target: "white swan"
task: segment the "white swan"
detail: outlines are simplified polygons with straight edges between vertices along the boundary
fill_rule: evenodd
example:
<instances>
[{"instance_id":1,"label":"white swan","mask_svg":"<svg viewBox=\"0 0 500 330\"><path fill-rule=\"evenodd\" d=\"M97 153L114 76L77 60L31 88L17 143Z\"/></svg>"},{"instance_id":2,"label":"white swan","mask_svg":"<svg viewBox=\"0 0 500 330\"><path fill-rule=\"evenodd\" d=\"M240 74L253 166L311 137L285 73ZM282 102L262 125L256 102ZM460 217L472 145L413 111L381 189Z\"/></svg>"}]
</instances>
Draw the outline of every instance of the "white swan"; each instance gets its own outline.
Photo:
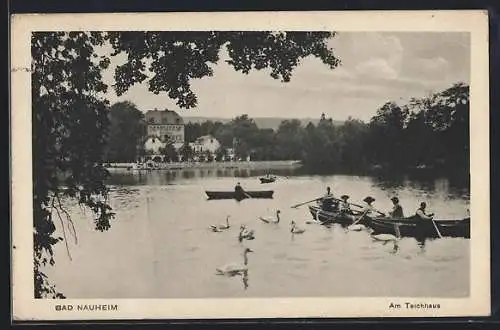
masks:
<instances>
[{"instance_id":1,"label":"white swan","mask_svg":"<svg viewBox=\"0 0 500 330\"><path fill-rule=\"evenodd\" d=\"M291 223L291 233L296 234L301 234L305 232L305 229L297 227L295 221L292 220Z\"/></svg>"},{"instance_id":2,"label":"white swan","mask_svg":"<svg viewBox=\"0 0 500 330\"><path fill-rule=\"evenodd\" d=\"M259 217L260 220L266 223L279 223L280 219L280 210L277 210L276 213L276 217L270 217L272 216L266 217Z\"/></svg>"},{"instance_id":3,"label":"white swan","mask_svg":"<svg viewBox=\"0 0 500 330\"><path fill-rule=\"evenodd\" d=\"M247 254L254 251L249 248L245 248L244 253L243 251L244 262L243 264L235 263L229 264L216 268L216 273L217 275L221 275L232 276L244 273L244 272L248 271L248 258Z\"/></svg>"},{"instance_id":4,"label":"white swan","mask_svg":"<svg viewBox=\"0 0 500 330\"><path fill-rule=\"evenodd\" d=\"M244 239L248 240L252 240L255 239L254 232L254 230L249 230L243 223L240 228L238 239L240 242Z\"/></svg>"},{"instance_id":5,"label":"white swan","mask_svg":"<svg viewBox=\"0 0 500 330\"><path fill-rule=\"evenodd\" d=\"M222 231L230 228L229 221L230 216L228 215L226 218L226 224L213 225L210 225L210 229L215 232L220 232Z\"/></svg>"},{"instance_id":6,"label":"white swan","mask_svg":"<svg viewBox=\"0 0 500 330\"><path fill-rule=\"evenodd\" d=\"M395 226L394 224L396 236L391 234L381 234L371 235L372 239L379 241L387 242L392 241L397 241L401 239L401 236L398 223L397 225L396 223Z\"/></svg>"},{"instance_id":7,"label":"white swan","mask_svg":"<svg viewBox=\"0 0 500 330\"><path fill-rule=\"evenodd\" d=\"M359 231L363 230L364 226L360 224L353 224L347 227L347 229L351 231Z\"/></svg>"}]
</instances>

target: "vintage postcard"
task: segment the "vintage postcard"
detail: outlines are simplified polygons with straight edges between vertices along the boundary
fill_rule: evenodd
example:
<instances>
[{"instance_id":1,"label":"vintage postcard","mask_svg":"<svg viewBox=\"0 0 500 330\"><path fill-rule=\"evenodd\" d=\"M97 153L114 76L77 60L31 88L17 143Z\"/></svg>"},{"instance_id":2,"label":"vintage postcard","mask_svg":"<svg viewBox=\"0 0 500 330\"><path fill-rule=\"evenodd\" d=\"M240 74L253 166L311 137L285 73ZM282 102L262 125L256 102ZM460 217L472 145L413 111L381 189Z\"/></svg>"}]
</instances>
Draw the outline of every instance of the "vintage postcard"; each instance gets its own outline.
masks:
<instances>
[{"instance_id":1,"label":"vintage postcard","mask_svg":"<svg viewBox=\"0 0 500 330\"><path fill-rule=\"evenodd\" d=\"M487 316L490 312L489 115L488 14L482 11L357 12L163 13L125 14L46 14L11 16L12 256L13 320L60 320L343 317L410 317Z\"/></svg>"}]
</instances>

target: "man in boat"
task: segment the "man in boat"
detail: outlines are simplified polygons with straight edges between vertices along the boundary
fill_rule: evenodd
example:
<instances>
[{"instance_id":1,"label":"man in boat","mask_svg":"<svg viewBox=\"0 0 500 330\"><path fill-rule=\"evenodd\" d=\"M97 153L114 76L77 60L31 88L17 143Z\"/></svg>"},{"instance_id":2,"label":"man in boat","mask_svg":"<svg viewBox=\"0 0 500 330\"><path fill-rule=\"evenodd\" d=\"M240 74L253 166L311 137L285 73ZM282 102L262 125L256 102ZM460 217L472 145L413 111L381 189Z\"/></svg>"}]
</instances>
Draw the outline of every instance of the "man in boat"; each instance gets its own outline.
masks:
<instances>
[{"instance_id":1,"label":"man in boat","mask_svg":"<svg viewBox=\"0 0 500 330\"><path fill-rule=\"evenodd\" d=\"M335 199L331 191L331 187L327 187L327 192L323 198L321 200L322 210L330 212L336 211L335 210L338 205L338 203Z\"/></svg>"},{"instance_id":2,"label":"man in boat","mask_svg":"<svg viewBox=\"0 0 500 330\"><path fill-rule=\"evenodd\" d=\"M237 197L242 197L246 194L245 193L242 187L241 186L240 182L239 181L235 187L235 193Z\"/></svg>"},{"instance_id":3,"label":"man in boat","mask_svg":"<svg viewBox=\"0 0 500 330\"><path fill-rule=\"evenodd\" d=\"M340 212L344 213L348 213L351 211L350 206L350 204L346 201L350 198L349 197L348 195L343 195L340 197L342 201L339 206Z\"/></svg>"},{"instance_id":4,"label":"man in boat","mask_svg":"<svg viewBox=\"0 0 500 330\"><path fill-rule=\"evenodd\" d=\"M397 219L401 219L405 217L404 216L403 210L400 204L399 203L399 199L396 197L392 197L391 200L393 203L393 207L391 211L389 211L389 215L393 218Z\"/></svg>"},{"instance_id":5,"label":"man in boat","mask_svg":"<svg viewBox=\"0 0 500 330\"><path fill-rule=\"evenodd\" d=\"M423 220L432 220L434 213L426 214L425 210L426 208L426 204L425 202L421 202L420 207L417 209L416 214L419 217Z\"/></svg>"},{"instance_id":6,"label":"man in boat","mask_svg":"<svg viewBox=\"0 0 500 330\"><path fill-rule=\"evenodd\" d=\"M416 229L417 227L416 239L422 247L424 247L427 236L432 235L435 231L433 226L432 221L434 214L432 213L428 214L425 212L426 206L426 202L421 202L419 207L416 212L416 217L418 220Z\"/></svg>"}]
</instances>

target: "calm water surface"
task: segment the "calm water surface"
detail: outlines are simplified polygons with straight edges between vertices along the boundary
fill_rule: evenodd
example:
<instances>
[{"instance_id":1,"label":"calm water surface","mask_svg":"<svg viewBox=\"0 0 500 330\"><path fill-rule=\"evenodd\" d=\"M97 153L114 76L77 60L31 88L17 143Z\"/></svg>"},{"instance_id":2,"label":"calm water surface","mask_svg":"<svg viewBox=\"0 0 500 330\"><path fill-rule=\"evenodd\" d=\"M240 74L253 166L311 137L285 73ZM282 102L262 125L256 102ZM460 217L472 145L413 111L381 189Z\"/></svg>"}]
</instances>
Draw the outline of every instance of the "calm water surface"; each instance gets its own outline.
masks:
<instances>
[{"instance_id":1,"label":"calm water surface","mask_svg":"<svg viewBox=\"0 0 500 330\"><path fill-rule=\"evenodd\" d=\"M304 223L311 219L307 206L293 209L289 206L321 196L329 184L336 195L349 194L352 202L360 202L367 194L376 198L375 206L383 212L391 208L390 197L397 193L406 214L412 214L420 201L425 200L437 218L461 218L467 215L469 204L469 190L466 185L442 178L409 178L405 176L390 179L362 176L342 175L320 176L295 174L290 171L281 172L288 177L271 184L261 185L256 177L263 173L246 170L193 170L189 171L114 174L109 183L112 188L110 202L117 215L109 232L100 233L93 230L92 214L74 205L70 206L78 234L78 244L70 240L71 261L63 244L58 244L56 266L48 270L50 277L68 298L178 298L233 297L313 297L326 296L341 297L408 296L463 297L469 295L469 239L449 238L427 241L422 249L413 238L403 238L394 250L394 243L383 244L372 241L367 231L349 232L337 225L329 227ZM271 189L275 191L274 200L256 199L239 202L232 200L207 201L204 190L231 190L239 180L245 189ZM230 262L243 262L242 251L246 245L255 251L249 255L248 276L225 277L215 275L215 268ZM237 239L239 228L242 223L255 230L256 240L239 243ZM256 217L271 215L279 208L283 219L276 225L263 223ZM208 229L209 225L223 223L229 214L232 227L227 231L215 234ZM294 220L307 231L301 235L291 235L290 220Z\"/></svg>"}]
</instances>

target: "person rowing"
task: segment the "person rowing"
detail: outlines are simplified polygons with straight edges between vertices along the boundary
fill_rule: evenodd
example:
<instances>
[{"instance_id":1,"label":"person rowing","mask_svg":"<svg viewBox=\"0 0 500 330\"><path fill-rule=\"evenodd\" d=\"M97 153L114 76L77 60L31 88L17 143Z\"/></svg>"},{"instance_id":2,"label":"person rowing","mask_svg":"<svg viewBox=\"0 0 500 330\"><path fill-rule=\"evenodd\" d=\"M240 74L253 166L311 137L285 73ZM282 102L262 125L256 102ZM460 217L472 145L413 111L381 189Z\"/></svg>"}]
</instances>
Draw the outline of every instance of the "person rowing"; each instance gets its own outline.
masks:
<instances>
[{"instance_id":1,"label":"person rowing","mask_svg":"<svg viewBox=\"0 0 500 330\"><path fill-rule=\"evenodd\" d=\"M329 212L331 212L335 211L335 205L336 207L338 202L335 199L331 191L331 187L327 187L327 191L326 193L321 200L322 210Z\"/></svg>"},{"instance_id":2,"label":"person rowing","mask_svg":"<svg viewBox=\"0 0 500 330\"><path fill-rule=\"evenodd\" d=\"M348 213L351 211L350 204L348 201L349 197L348 195L343 195L340 197L342 201L339 206L340 212L344 213Z\"/></svg>"},{"instance_id":3,"label":"person rowing","mask_svg":"<svg viewBox=\"0 0 500 330\"><path fill-rule=\"evenodd\" d=\"M376 210L372 204L375 200L373 197L369 196L367 196L364 200L363 198L363 202L367 203L366 204L362 210L362 215L365 216L376 216L378 212Z\"/></svg>"},{"instance_id":4,"label":"person rowing","mask_svg":"<svg viewBox=\"0 0 500 330\"><path fill-rule=\"evenodd\" d=\"M417 223L417 234L416 239L423 244L425 243L425 239L429 236L433 236L436 233L438 237L442 237L442 236L437 226L434 222L433 218L435 213L426 213L426 203L421 201L420 206L417 210L415 215L419 221Z\"/></svg>"},{"instance_id":5,"label":"person rowing","mask_svg":"<svg viewBox=\"0 0 500 330\"><path fill-rule=\"evenodd\" d=\"M426 203L421 201L420 206L417 210L416 213L417 216L424 220L432 220L434 215L434 213L426 214L425 210L426 208Z\"/></svg>"},{"instance_id":6,"label":"person rowing","mask_svg":"<svg viewBox=\"0 0 500 330\"><path fill-rule=\"evenodd\" d=\"M391 200L393 203L393 207L391 211L389 211L390 218L391 217L395 219L400 219L404 218L404 216L403 209L399 203L399 199L396 197L392 197Z\"/></svg>"},{"instance_id":7,"label":"person rowing","mask_svg":"<svg viewBox=\"0 0 500 330\"><path fill-rule=\"evenodd\" d=\"M238 182L234 189L235 193L237 198L246 198L244 197L250 198L250 196L245 192L240 183L241 182Z\"/></svg>"},{"instance_id":8,"label":"person rowing","mask_svg":"<svg viewBox=\"0 0 500 330\"><path fill-rule=\"evenodd\" d=\"M378 211L372 206L372 204L375 200L372 196L368 196L362 201L366 204L361 211L361 213L353 223L350 227L352 227L357 224L366 217L375 217L376 215L382 213Z\"/></svg>"}]
</instances>

